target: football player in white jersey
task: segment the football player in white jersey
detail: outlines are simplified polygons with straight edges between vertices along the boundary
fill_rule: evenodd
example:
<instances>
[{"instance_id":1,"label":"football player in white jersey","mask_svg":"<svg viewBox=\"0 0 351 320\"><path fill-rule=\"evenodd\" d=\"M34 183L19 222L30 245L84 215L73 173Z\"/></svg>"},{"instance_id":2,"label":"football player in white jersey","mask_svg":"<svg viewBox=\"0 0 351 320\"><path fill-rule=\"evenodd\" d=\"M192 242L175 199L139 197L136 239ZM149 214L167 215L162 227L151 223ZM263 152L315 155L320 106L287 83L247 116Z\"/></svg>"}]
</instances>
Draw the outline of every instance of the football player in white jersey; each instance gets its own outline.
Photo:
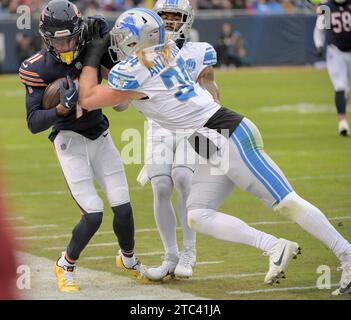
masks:
<instances>
[{"instance_id":1,"label":"football player in white jersey","mask_svg":"<svg viewBox=\"0 0 351 320\"><path fill-rule=\"evenodd\" d=\"M269 257L269 268L264 281L268 284L273 284L283 278L288 264L300 252L298 244L254 229L238 218L219 212L218 208L229 193L237 186L259 198L264 205L271 208L278 213L291 219L312 235L324 243L335 254L342 264L342 273L339 288L333 292L337 295L351 292L351 245L331 224L320 210L299 196L293 189L280 169L264 151L262 137L256 126L248 119L219 105L208 91L192 80L185 68L186 57L173 41L165 41L165 30L163 22L155 12L141 8L135 8L127 11L120 15L111 31L111 46L123 60L110 71L108 85L98 85L97 70L108 39L101 39L97 30L85 58L84 66L79 83L79 104L90 111L100 107L111 106L131 100L133 106L168 130L184 129L188 131L190 143L203 160L208 159L197 166L192 181L190 194L187 201L188 223L192 230L209 235L222 240L249 245L264 251Z\"/></svg>"},{"instance_id":2,"label":"football player in white jersey","mask_svg":"<svg viewBox=\"0 0 351 320\"><path fill-rule=\"evenodd\" d=\"M195 166L195 158L194 151L183 135L178 135L163 128L151 119L148 119L148 126L146 154L146 164L140 173L139 177L146 173L151 183L154 195L154 213L156 222L165 251L164 259L161 266L148 269L148 278L154 280L160 280L168 275L174 274L178 277L191 277L196 260L196 233L189 228L187 221L186 201L190 192L191 182ZM189 37L194 18L194 11L188 0L171 1L167 0L158 0L153 9L164 21L167 36L175 41L177 45L186 55L185 67L193 80L197 81L210 91L216 101L219 97L218 89L214 81L214 72L213 65L217 63L216 52L210 44L203 42L188 42ZM177 213L183 232L183 248L179 258L176 231L176 221L171 200L173 185L177 192Z\"/></svg>"}]
</instances>

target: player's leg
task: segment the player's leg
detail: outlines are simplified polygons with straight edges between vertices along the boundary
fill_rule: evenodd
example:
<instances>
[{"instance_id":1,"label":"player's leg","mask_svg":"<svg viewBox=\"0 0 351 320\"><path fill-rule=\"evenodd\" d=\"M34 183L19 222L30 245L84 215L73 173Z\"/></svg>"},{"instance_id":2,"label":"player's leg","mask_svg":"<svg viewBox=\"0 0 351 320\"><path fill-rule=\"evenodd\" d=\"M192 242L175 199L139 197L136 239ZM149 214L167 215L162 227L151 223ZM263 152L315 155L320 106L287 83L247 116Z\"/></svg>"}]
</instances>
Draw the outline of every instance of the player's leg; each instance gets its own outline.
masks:
<instances>
[{"instance_id":1,"label":"player's leg","mask_svg":"<svg viewBox=\"0 0 351 320\"><path fill-rule=\"evenodd\" d=\"M269 157L263 150L263 142L260 133L254 124L245 118L236 129L231 138L232 147L228 148L231 152L230 167L228 174L235 183L243 189L255 195L261 199L267 207L271 207L280 214L291 219L302 227L306 231L318 239L334 252L343 265L351 264L351 246L331 224L322 212L317 208L296 194L279 168Z\"/></svg>"},{"instance_id":2,"label":"player's leg","mask_svg":"<svg viewBox=\"0 0 351 320\"><path fill-rule=\"evenodd\" d=\"M175 270L175 275L178 277L190 277L193 272L192 268L195 266L196 260L196 233L188 227L187 218L187 213L186 202L190 193L191 183L195 167L195 162L196 160L193 149L190 145L187 140L182 137L178 140L172 172L172 178L177 194L177 209L176 211L182 228L183 242L182 250L179 261Z\"/></svg>"},{"instance_id":3,"label":"player's leg","mask_svg":"<svg viewBox=\"0 0 351 320\"><path fill-rule=\"evenodd\" d=\"M58 284L61 291L73 292L79 290L74 277L75 262L77 261L81 253L100 226L102 221L103 203L96 191L93 181L93 176L90 164L88 147L85 142L85 138L71 131L61 131L56 138L54 142L55 150L63 172L66 181L72 196L80 208L82 216L79 222L72 231L72 236L65 252L55 265L55 272L58 279Z\"/></svg>"},{"instance_id":4,"label":"player's leg","mask_svg":"<svg viewBox=\"0 0 351 320\"><path fill-rule=\"evenodd\" d=\"M335 91L335 103L338 115L339 125L339 131L340 135L347 136L349 135L349 127L348 123L346 119L346 107L347 103L346 94L349 89L349 70L348 59L347 55L334 46L328 46L327 51L327 69Z\"/></svg>"},{"instance_id":5,"label":"player's leg","mask_svg":"<svg viewBox=\"0 0 351 320\"><path fill-rule=\"evenodd\" d=\"M154 280L160 280L170 274L173 275L174 271L179 259L178 246L176 236L176 220L171 200L173 185L171 174L173 159L174 139L173 135L161 129L153 132L148 131L146 166L148 177L152 187L153 193L154 215L156 223L165 251L164 259L160 267L147 269L147 278Z\"/></svg>"},{"instance_id":6,"label":"player's leg","mask_svg":"<svg viewBox=\"0 0 351 320\"><path fill-rule=\"evenodd\" d=\"M286 245L288 249L285 254L283 264L287 259L287 254L291 251L297 250L298 246L294 247L293 243L280 239L251 227L243 221L231 215L225 214L217 211L223 200L229 195L235 185L232 180L220 170L208 164L201 164L196 170L192 182L191 190L187 205L188 207L188 215L189 225L194 231L210 235L218 239L248 245L259 249L265 252L278 252L282 245ZM268 283L272 283L278 280L282 276L281 271L286 270L277 270L274 274L270 268L265 281ZM280 260L279 256L276 260Z\"/></svg>"},{"instance_id":7,"label":"player's leg","mask_svg":"<svg viewBox=\"0 0 351 320\"><path fill-rule=\"evenodd\" d=\"M120 247L120 253L116 258L116 262L117 266L137 277L142 273L142 266L138 258L134 254L134 248L135 244L134 237L134 223L132 207L130 201L128 184L125 174L123 163L110 135L107 131L93 142L94 146L94 161L92 165L94 174L97 180L106 194L114 215L113 220L113 229Z\"/></svg>"}]
</instances>

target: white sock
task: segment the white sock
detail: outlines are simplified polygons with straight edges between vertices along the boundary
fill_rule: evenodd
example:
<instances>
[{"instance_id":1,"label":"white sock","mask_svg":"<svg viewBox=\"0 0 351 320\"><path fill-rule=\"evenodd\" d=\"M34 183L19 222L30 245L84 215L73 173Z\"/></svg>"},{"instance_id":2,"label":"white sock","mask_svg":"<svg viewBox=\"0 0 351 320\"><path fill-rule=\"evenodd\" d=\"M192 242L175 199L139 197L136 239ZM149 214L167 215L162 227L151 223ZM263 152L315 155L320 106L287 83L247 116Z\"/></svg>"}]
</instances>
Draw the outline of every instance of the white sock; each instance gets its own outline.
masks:
<instances>
[{"instance_id":1,"label":"white sock","mask_svg":"<svg viewBox=\"0 0 351 320\"><path fill-rule=\"evenodd\" d=\"M328 246L334 253L341 262L351 258L351 246L349 242L343 238L341 234L334 228L322 212L317 208L299 196L295 192L291 192L277 207L276 210L281 214L296 222L303 229Z\"/></svg>"},{"instance_id":2,"label":"white sock","mask_svg":"<svg viewBox=\"0 0 351 320\"><path fill-rule=\"evenodd\" d=\"M189 225L197 232L203 233L214 237L218 239L248 245L266 251L270 250L279 240L273 236L257 230L251 227L241 220L232 216L209 209L191 209L188 214L189 216Z\"/></svg>"},{"instance_id":3,"label":"white sock","mask_svg":"<svg viewBox=\"0 0 351 320\"><path fill-rule=\"evenodd\" d=\"M158 230L164 247L165 253L178 256L178 249L176 237L176 221L171 201L172 190L173 188L173 183L171 177L167 176L159 176L151 179L154 197L154 214Z\"/></svg>"},{"instance_id":4,"label":"white sock","mask_svg":"<svg viewBox=\"0 0 351 320\"><path fill-rule=\"evenodd\" d=\"M136 260L134 255L131 257L126 257L123 253L122 251L121 254L121 255L123 263L126 268L131 268L136 264Z\"/></svg>"},{"instance_id":5,"label":"white sock","mask_svg":"<svg viewBox=\"0 0 351 320\"><path fill-rule=\"evenodd\" d=\"M58 259L57 264L58 266L63 267L65 266L70 267L75 266L75 263L72 263L70 262L66 259L64 254Z\"/></svg>"},{"instance_id":6,"label":"white sock","mask_svg":"<svg viewBox=\"0 0 351 320\"><path fill-rule=\"evenodd\" d=\"M196 244L196 233L190 229L188 225L187 218L187 212L186 203L188 196L190 192L191 182L193 176L193 172L189 168L183 167L175 167L172 171L172 177L175 187L177 191L177 214L182 228L183 236L183 247L190 247L195 248Z\"/></svg>"}]
</instances>

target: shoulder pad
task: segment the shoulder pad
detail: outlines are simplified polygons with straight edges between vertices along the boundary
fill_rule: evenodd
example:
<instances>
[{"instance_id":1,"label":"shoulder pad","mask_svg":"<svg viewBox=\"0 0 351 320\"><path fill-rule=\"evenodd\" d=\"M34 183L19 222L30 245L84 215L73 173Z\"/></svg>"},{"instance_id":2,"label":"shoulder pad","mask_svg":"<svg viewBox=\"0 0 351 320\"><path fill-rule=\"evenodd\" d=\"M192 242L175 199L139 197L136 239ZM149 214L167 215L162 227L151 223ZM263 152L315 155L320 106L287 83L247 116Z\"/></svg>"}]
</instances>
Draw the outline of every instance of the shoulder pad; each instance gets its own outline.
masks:
<instances>
[{"instance_id":1,"label":"shoulder pad","mask_svg":"<svg viewBox=\"0 0 351 320\"><path fill-rule=\"evenodd\" d=\"M141 65L136 57L132 57L118 63L118 64L113 67L109 73L108 82L109 86L114 89L123 90L130 90L137 89L140 85L145 75L145 68Z\"/></svg>"},{"instance_id":2,"label":"shoulder pad","mask_svg":"<svg viewBox=\"0 0 351 320\"><path fill-rule=\"evenodd\" d=\"M208 43L203 43L205 52L204 55L203 64L206 65L215 65L217 62L217 55L216 51L212 45Z\"/></svg>"},{"instance_id":3,"label":"shoulder pad","mask_svg":"<svg viewBox=\"0 0 351 320\"><path fill-rule=\"evenodd\" d=\"M43 65L42 63L44 59L44 53L41 51L36 54L22 62L22 63L19 69L19 73L20 81L26 85L34 87L46 87L47 85L41 74L42 74L41 69L45 67Z\"/></svg>"}]
</instances>

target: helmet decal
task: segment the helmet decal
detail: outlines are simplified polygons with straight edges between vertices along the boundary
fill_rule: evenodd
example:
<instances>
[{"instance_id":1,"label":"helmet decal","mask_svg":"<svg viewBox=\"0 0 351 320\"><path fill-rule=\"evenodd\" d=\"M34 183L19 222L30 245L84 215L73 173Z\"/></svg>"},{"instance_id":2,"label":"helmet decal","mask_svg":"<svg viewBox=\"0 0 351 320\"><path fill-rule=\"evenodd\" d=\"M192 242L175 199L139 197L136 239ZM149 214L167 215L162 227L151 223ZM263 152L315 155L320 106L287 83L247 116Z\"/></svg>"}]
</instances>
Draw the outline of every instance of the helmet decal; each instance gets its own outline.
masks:
<instances>
[{"instance_id":1,"label":"helmet decal","mask_svg":"<svg viewBox=\"0 0 351 320\"><path fill-rule=\"evenodd\" d=\"M136 26L136 22L134 17L132 16L128 16L121 22L121 26L120 29L129 29L131 33L139 38L140 38L140 34L139 30Z\"/></svg>"}]
</instances>

